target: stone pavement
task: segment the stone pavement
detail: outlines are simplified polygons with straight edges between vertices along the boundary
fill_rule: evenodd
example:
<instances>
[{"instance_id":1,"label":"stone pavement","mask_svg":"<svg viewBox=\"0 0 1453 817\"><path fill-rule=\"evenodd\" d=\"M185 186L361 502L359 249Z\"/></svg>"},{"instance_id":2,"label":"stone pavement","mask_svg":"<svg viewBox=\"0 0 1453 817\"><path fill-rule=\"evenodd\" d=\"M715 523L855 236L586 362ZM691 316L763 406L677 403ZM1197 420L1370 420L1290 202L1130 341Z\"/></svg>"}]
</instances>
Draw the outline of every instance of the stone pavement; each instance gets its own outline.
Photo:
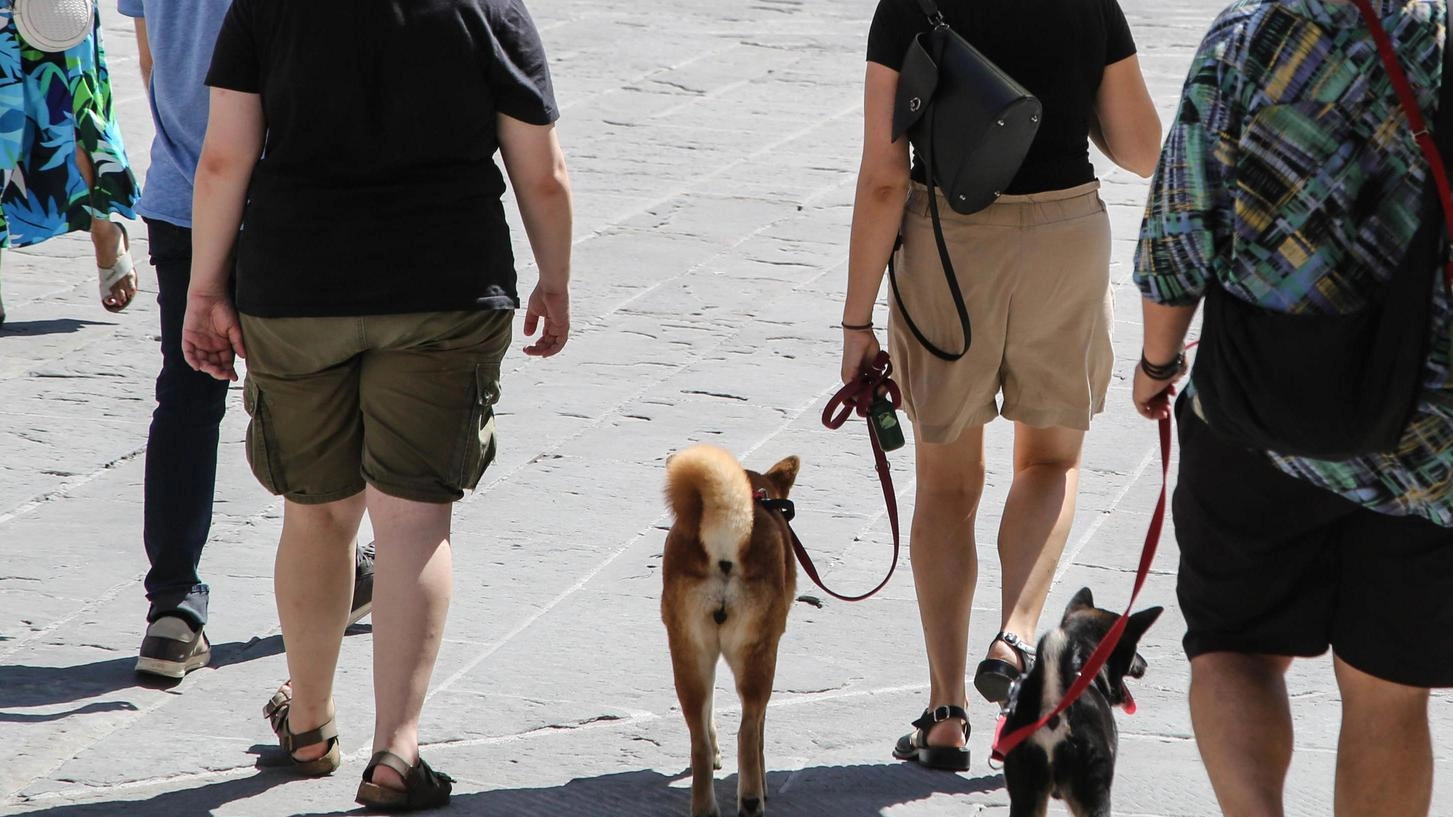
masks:
<instances>
[{"instance_id":1,"label":"stone pavement","mask_svg":"<svg viewBox=\"0 0 1453 817\"><path fill-rule=\"evenodd\" d=\"M837 375L839 305L859 140L862 55L873 0L537 0L532 6L551 54L565 116L560 125L578 195L576 333L564 356L544 361L510 358L500 410L502 458L457 512L456 597L423 728L428 758L460 779L453 815L686 815L687 734L676 707L657 601L664 525L660 488L665 455L694 441L718 442L760 468L791 452L803 455L797 528L837 586L866 588L886 565L889 538L861 426L827 433L816 417ZM282 770L259 706L286 674L269 581L281 507L250 478L240 449L245 419L235 393L224 427L216 522L203 567L212 591L214 664L167 689L140 685L131 671L143 624L140 482L158 353L152 280L133 309L114 317L98 308L87 242L70 237L4 256L4 292L11 322L0 333L0 758L0 812L65 817L346 813L371 738L370 641L366 622L346 639L338 680L338 712L348 763L333 779L299 782ZM771 815L1006 814L1002 778L984 762L994 711L974 705L974 771L955 777L891 761L887 749L923 705L927 687L907 566L883 595L863 604L797 604L784 644L767 733ZM1130 411L1126 383L1138 350L1138 300L1127 278L1144 183L1106 167L1104 195L1115 221L1118 369L1109 409L1089 437L1079 514L1050 604L1051 619L1078 586L1092 585L1104 606L1123 606L1157 486L1153 429ZM1173 592L1174 542L1166 541L1145 597L1169 608L1142 646L1151 670L1138 690L1142 713L1124 719L1118 815L1215 815L1183 704L1187 677ZM1291 815L1329 815L1338 704L1327 660L1305 662L1291 676L1300 745L1288 800ZM1124 0L1163 116L1169 118L1188 58L1221 0ZM112 73L133 161L144 167L151 130L128 24L104 1ZM1003 423L991 426L989 483L980 525L984 588L997 586L993 535L1007 482L1008 435ZM736 701L724 670L719 701L725 763L717 791L728 804L734 791ZM973 656L996 630L998 595L986 589L975 604ZM1434 814L1453 813L1453 756L1442 739ZM905 514L912 500L911 450L894 457ZM1433 710L1443 736L1453 724L1453 704L1438 696Z\"/></svg>"}]
</instances>

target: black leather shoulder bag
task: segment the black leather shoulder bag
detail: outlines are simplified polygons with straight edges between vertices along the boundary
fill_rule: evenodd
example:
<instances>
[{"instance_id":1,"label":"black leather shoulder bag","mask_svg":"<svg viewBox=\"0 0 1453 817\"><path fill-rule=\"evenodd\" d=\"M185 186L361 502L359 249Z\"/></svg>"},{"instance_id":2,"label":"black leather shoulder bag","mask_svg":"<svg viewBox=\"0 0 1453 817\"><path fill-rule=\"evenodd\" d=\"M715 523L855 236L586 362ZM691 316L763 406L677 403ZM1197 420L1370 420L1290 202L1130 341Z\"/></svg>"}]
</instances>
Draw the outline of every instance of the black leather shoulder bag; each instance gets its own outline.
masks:
<instances>
[{"instance_id":1,"label":"black leather shoulder bag","mask_svg":"<svg viewBox=\"0 0 1453 817\"><path fill-rule=\"evenodd\" d=\"M972 342L970 320L942 231L936 189L942 189L953 211L966 215L986 208L998 198L1017 173L1038 130L1042 111L1041 102L949 27L934 0L916 0L930 23L930 29L917 35L909 47L900 71L892 134L895 141L906 133L924 166L932 222L939 254L963 332L963 350L950 354L930 342L910 317L898 288L893 263L889 264L890 283L906 325L920 342L937 357L951 362L964 356Z\"/></svg>"}]
</instances>

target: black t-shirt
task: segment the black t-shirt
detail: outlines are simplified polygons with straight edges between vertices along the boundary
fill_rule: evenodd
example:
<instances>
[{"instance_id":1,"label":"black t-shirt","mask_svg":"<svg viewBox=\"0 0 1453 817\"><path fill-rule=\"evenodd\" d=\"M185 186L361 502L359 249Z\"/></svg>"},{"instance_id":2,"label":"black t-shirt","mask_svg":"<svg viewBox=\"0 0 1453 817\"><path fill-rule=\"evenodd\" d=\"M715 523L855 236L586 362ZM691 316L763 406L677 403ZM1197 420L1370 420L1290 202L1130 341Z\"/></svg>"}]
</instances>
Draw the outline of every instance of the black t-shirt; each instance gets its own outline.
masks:
<instances>
[{"instance_id":1,"label":"black t-shirt","mask_svg":"<svg viewBox=\"0 0 1453 817\"><path fill-rule=\"evenodd\" d=\"M237 304L242 313L266 317L334 316L519 307L516 274L502 201L506 183L493 157L497 149L496 113L544 126L558 117L549 71L536 28L520 0L235 0L220 31L206 84L261 95L267 131L264 153L252 176L237 257Z\"/></svg>"},{"instance_id":2,"label":"black t-shirt","mask_svg":"<svg viewBox=\"0 0 1453 817\"><path fill-rule=\"evenodd\" d=\"M1104 67L1137 53L1129 26L1116 0L1013 0L1009 2L983 2L979 0L936 0L950 27L1043 102L1043 119L1023 165L1005 193L1024 194L1073 187L1095 179L1088 149L1090 120ZM867 59L898 71L914 36L932 28L916 0L880 0L869 34ZM924 171L915 163L913 178L924 181Z\"/></svg>"}]
</instances>

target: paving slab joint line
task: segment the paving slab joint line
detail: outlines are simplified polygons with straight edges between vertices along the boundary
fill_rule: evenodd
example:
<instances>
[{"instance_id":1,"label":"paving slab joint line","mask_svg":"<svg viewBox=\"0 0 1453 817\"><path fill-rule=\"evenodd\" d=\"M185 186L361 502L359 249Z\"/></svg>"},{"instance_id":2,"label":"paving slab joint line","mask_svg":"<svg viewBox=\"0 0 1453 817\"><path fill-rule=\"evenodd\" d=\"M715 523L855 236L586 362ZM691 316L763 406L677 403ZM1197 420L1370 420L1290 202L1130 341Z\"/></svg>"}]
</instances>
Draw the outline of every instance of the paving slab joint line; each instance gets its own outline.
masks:
<instances>
[{"instance_id":1,"label":"paving slab joint line","mask_svg":"<svg viewBox=\"0 0 1453 817\"><path fill-rule=\"evenodd\" d=\"M50 502L67 497L72 492L93 481L106 472L113 470L135 459L145 453L147 447L144 445L105 463L90 473L72 477L62 482L61 486L31 499L25 502L8 512L0 514L0 526L18 518L29 514Z\"/></svg>"},{"instance_id":2,"label":"paving slab joint line","mask_svg":"<svg viewBox=\"0 0 1453 817\"><path fill-rule=\"evenodd\" d=\"M1107 508L1100 513L1077 539L1073 546L1065 552L1051 581L1051 590L1059 583L1071 567L1075 566L1077 558L1105 523L1115 512L1135 485L1141 480L1151 465L1158 457L1159 451L1158 444L1149 448L1134 472L1116 494Z\"/></svg>"},{"instance_id":3,"label":"paving slab joint line","mask_svg":"<svg viewBox=\"0 0 1453 817\"><path fill-rule=\"evenodd\" d=\"M732 162L718 166L716 170L689 180L674 191L627 212L617 219L575 240L572 244L577 245L602 235L612 228L685 195L693 190L741 165L748 163L762 156L768 155L815 130L830 125L842 117L855 112L861 108L862 102L856 102L849 106L796 131Z\"/></svg>"},{"instance_id":4,"label":"paving slab joint line","mask_svg":"<svg viewBox=\"0 0 1453 817\"><path fill-rule=\"evenodd\" d=\"M794 212L768 222L742 236L735 242L678 274L662 280L630 296L595 318L592 322L600 322L616 314L642 299L674 282L679 281L701 270L724 256L732 256L742 245L768 231L799 217L799 212ZM804 198L801 203L804 207L855 180L850 178L824 185ZM823 266L818 274L809 279L808 283L815 283L824 275L836 269L842 258L837 258L829 265ZM621 223L619 222L597 230L596 236ZM793 287L793 291L800 291L802 284ZM684 191L673 196L675 198L685 194Z\"/></svg>"},{"instance_id":5,"label":"paving slab joint line","mask_svg":"<svg viewBox=\"0 0 1453 817\"><path fill-rule=\"evenodd\" d=\"M663 511L646 526L628 538L625 543L569 587L494 643L480 652L477 656L427 693L426 700L447 689L540 619L583 588L597 575L638 542L654 533L670 515L669 511ZM824 390L800 405L771 432L741 455L743 459L772 440L799 417L818 402L829 390ZM629 402L635 398L627 398L622 404Z\"/></svg>"}]
</instances>

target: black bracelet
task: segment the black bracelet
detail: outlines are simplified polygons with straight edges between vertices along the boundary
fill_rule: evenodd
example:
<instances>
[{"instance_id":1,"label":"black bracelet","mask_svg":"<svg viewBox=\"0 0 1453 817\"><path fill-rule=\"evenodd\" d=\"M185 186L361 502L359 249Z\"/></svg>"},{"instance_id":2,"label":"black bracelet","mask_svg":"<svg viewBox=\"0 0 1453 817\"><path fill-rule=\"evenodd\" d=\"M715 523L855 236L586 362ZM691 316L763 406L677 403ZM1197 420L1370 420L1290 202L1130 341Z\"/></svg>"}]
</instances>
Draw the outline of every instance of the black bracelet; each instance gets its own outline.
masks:
<instances>
[{"instance_id":1,"label":"black bracelet","mask_svg":"<svg viewBox=\"0 0 1453 817\"><path fill-rule=\"evenodd\" d=\"M1171 380L1182 372L1185 366L1185 353L1181 350L1173 360L1165 364L1153 364L1142 354L1139 365L1142 371L1153 380L1160 381Z\"/></svg>"},{"instance_id":2,"label":"black bracelet","mask_svg":"<svg viewBox=\"0 0 1453 817\"><path fill-rule=\"evenodd\" d=\"M870 331L874 329L874 325L872 321L870 321L864 324L849 324L845 322L841 323L841 327L846 330L861 331Z\"/></svg>"}]
</instances>

